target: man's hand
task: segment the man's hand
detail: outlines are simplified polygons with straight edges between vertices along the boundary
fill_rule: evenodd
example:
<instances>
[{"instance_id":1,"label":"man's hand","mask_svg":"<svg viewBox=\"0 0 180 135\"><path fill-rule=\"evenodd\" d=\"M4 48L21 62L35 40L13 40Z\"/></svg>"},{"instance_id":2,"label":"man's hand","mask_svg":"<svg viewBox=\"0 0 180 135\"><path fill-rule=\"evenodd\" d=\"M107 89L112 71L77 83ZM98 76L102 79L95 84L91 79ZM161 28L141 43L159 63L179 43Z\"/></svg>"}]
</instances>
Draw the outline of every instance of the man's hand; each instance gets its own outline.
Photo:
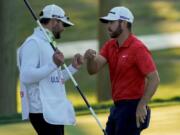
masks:
<instances>
[{"instance_id":1,"label":"man's hand","mask_svg":"<svg viewBox=\"0 0 180 135\"><path fill-rule=\"evenodd\" d=\"M96 51L91 49L89 49L85 52L84 57L85 59L89 60L93 60L94 59L96 55Z\"/></svg>"},{"instance_id":2,"label":"man's hand","mask_svg":"<svg viewBox=\"0 0 180 135\"><path fill-rule=\"evenodd\" d=\"M87 66L87 70L90 75L92 75L96 73L102 68L103 68L103 67L107 62L106 58L100 55L101 54L96 54L96 51L91 49L89 49L85 52L84 57L85 61L86 59Z\"/></svg>"},{"instance_id":3,"label":"man's hand","mask_svg":"<svg viewBox=\"0 0 180 135\"><path fill-rule=\"evenodd\" d=\"M159 85L160 79L157 71L157 70L150 73L146 76L145 88L145 92L139 103L137 107L136 114L136 119L137 127L140 127L140 124L143 123L144 123L147 113L147 107L146 109L147 104L150 100L154 94L157 89L158 83Z\"/></svg>"},{"instance_id":4,"label":"man's hand","mask_svg":"<svg viewBox=\"0 0 180 135\"><path fill-rule=\"evenodd\" d=\"M58 50L56 50L53 55L53 60L54 62L57 66L58 67L64 63L64 56L62 52Z\"/></svg>"},{"instance_id":5,"label":"man's hand","mask_svg":"<svg viewBox=\"0 0 180 135\"><path fill-rule=\"evenodd\" d=\"M77 69L79 69L84 62L83 56L82 55L78 53L79 54L75 54L72 61L72 66Z\"/></svg>"},{"instance_id":6,"label":"man's hand","mask_svg":"<svg viewBox=\"0 0 180 135\"><path fill-rule=\"evenodd\" d=\"M147 114L146 104L141 101L140 101L137 107L136 112L136 124L138 128L139 128L142 123L144 123L146 118Z\"/></svg>"}]
</instances>

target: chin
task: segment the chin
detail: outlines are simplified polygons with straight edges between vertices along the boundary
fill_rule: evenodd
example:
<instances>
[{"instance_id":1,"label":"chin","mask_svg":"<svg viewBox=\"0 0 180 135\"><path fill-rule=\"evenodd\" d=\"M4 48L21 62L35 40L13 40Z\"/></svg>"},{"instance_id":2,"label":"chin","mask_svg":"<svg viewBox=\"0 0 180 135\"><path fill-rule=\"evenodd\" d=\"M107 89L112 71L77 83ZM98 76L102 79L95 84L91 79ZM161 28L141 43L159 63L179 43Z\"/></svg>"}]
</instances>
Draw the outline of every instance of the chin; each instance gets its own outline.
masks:
<instances>
[{"instance_id":1,"label":"chin","mask_svg":"<svg viewBox=\"0 0 180 135\"><path fill-rule=\"evenodd\" d=\"M112 35L109 37L116 39L119 37L117 36Z\"/></svg>"},{"instance_id":2,"label":"chin","mask_svg":"<svg viewBox=\"0 0 180 135\"><path fill-rule=\"evenodd\" d=\"M55 39L60 39L61 37L61 35L57 35L56 34Z\"/></svg>"},{"instance_id":3,"label":"chin","mask_svg":"<svg viewBox=\"0 0 180 135\"><path fill-rule=\"evenodd\" d=\"M55 37L55 39L61 39L61 37Z\"/></svg>"}]
</instances>

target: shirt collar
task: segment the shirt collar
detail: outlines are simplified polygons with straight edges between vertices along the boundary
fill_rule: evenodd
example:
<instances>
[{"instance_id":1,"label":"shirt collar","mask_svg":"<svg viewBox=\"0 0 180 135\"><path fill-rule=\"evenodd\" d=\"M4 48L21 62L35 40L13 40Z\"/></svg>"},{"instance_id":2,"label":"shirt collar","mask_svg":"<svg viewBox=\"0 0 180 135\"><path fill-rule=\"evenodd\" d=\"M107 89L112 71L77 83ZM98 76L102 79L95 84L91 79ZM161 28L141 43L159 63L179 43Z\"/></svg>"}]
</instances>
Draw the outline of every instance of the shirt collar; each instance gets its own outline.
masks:
<instances>
[{"instance_id":1,"label":"shirt collar","mask_svg":"<svg viewBox=\"0 0 180 135\"><path fill-rule=\"evenodd\" d=\"M34 30L34 34L39 37L45 40L47 40L46 36L45 35L41 29L40 27L36 27ZM49 37L50 37L51 41L55 40L54 39L54 36L52 32L49 30L45 28L44 28Z\"/></svg>"}]
</instances>

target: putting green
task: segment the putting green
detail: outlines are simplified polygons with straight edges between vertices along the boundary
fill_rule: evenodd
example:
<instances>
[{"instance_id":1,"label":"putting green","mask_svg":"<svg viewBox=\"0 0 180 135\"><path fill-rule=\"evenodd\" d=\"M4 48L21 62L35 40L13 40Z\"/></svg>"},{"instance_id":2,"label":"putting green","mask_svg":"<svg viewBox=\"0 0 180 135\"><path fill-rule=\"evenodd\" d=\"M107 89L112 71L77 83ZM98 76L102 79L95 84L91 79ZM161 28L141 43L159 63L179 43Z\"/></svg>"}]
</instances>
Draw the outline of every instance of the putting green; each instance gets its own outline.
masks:
<instances>
[{"instance_id":1,"label":"putting green","mask_svg":"<svg viewBox=\"0 0 180 135\"><path fill-rule=\"evenodd\" d=\"M149 128L143 131L142 135L179 135L180 133L180 105L176 105L178 106L173 106L157 108L153 108L152 111L152 116L151 123ZM66 130L68 134L69 135L75 135L75 130L77 133L77 130L81 130L81 133L85 135L102 135L101 131L95 121L91 116L81 116L77 118L77 127L67 127ZM107 119L108 114L103 114L98 116L99 117L101 122L105 125L105 123Z\"/></svg>"},{"instance_id":2,"label":"putting green","mask_svg":"<svg viewBox=\"0 0 180 135\"><path fill-rule=\"evenodd\" d=\"M175 105L177 106L169 106L157 108L153 108L152 111L152 118L151 123L149 128L142 133L142 135L179 135L180 133L180 105ZM102 133L94 119L91 115L86 115L88 116L78 116L77 119L77 124L75 127L71 126L67 126L65 130L66 131L65 135L102 135ZM18 123L16 124L10 124L0 125L0 135L35 135L35 133L33 130L33 129L29 123ZM104 127L107 119L108 114L99 114L98 116L100 120L103 124Z\"/></svg>"}]
</instances>

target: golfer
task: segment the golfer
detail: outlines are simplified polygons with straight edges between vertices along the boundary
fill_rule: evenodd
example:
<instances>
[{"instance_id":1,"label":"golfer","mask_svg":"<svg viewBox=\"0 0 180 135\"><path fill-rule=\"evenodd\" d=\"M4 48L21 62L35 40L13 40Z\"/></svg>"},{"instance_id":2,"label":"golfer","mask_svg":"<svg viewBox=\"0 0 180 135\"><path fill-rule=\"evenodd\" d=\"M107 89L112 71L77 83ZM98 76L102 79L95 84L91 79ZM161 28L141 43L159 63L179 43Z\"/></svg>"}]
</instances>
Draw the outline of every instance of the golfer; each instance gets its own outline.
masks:
<instances>
[{"instance_id":1,"label":"golfer","mask_svg":"<svg viewBox=\"0 0 180 135\"><path fill-rule=\"evenodd\" d=\"M64 125L75 125L75 113L72 105L66 96L65 85L64 83L70 78L66 70L61 69L61 66L64 62L64 57L62 52L58 50L54 52L47 39L40 27L36 27L32 35L28 37L22 45L18 50L18 65L20 73L21 90L22 104L22 111L23 119L27 119L29 118L32 125L36 131L38 135L64 135ZM64 27L72 26L73 24L68 19L65 15L64 10L60 7L56 5L48 5L40 12L40 23L44 26L45 30L52 40L61 38L61 34L64 30ZM73 75L81 66L83 62L83 58L80 54L76 54L68 68Z\"/></svg>"},{"instance_id":2,"label":"golfer","mask_svg":"<svg viewBox=\"0 0 180 135\"><path fill-rule=\"evenodd\" d=\"M160 81L156 67L150 52L146 47L131 31L134 18L133 14L128 8L124 7L114 7L109 11L108 15L100 18L101 22L106 24L107 29L109 36L110 34L111 39L106 42L101 49L98 55L94 50L90 49L86 51L84 56L87 60L87 69L90 74L95 74L104 67L107 63L109 67L110 76L112 91L112 98L114 102L114 106L111 108L109 117L106 126L106 131L108 135L140 135L142 130L148 127L150 116L150 110L147 105L151 98L155 92Z\"/></svg>"}]
</instances>

